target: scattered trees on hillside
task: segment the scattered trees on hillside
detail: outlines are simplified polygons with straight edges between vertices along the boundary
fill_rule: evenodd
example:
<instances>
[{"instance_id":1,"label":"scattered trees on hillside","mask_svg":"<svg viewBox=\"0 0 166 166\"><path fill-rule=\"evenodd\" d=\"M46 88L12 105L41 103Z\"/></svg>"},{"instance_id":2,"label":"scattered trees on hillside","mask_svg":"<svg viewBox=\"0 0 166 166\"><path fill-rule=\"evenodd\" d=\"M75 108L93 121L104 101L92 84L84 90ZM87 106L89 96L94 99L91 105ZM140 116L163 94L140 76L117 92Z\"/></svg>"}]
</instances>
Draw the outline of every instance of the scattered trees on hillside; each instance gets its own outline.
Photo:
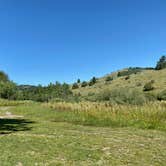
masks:
<instances>
[{"instance_id":1,"label":"scattered trees on hillside","mask_svg":"<svg viewBox=\"0 0 166 166\"><path fill-rule=\"evenodd\" d=\"M128 69L121 71L118 72L117 76L119 77L124 76L128 76L132 74L136 74L140 72L146 68L134 67L129 67Z\"/></svg>"},{"instance_id":2,"label":"scattered trees on hillside","mask_svg":"<svg viewBox=\"0 0 166 166\"><path fill-rule=\"evenodd\" d=\"M162 56L159 61L158 61L155 69L158 70L160 70L166 68L166 56Z\"/></svg>"},{"instance_id":3,"label":"scattered trees on hillside","mask_svg":"<svg viewBox=\"0 0 166 166\"><path fill-rule=\"evenodd\" d=\"M97 81L96 77L94 77L90 80L89 85L89 86L93 86Z\"/></svg>"}]
</instances>

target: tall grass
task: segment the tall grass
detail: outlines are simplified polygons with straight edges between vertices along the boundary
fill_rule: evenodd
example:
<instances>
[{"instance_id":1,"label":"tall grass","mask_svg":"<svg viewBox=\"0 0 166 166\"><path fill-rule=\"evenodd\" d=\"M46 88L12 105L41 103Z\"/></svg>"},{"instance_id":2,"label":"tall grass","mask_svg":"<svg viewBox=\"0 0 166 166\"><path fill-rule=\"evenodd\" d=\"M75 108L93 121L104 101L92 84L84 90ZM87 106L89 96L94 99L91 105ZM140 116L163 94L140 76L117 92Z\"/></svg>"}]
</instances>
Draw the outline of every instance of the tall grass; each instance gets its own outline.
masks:
<instances>
[{"instance_id":1,"label":"tall grass","mask_svg":"<svg viewBox=\"0 0 166 166\"><path fill-rule=\"evenodd\" d=\"M62 102L58 103L45 103L44 106L47 107L54 109L56 115L54 119L58 121L68 122L85 125L100 126L124 127L131 126L139 128L148 129L154 129L165 130L166 132L166 102L159 102L144 104L143 106L123 105L112 105L108 103L85 102L75 103L71 103Z\"/></svg>"}]
</instances>

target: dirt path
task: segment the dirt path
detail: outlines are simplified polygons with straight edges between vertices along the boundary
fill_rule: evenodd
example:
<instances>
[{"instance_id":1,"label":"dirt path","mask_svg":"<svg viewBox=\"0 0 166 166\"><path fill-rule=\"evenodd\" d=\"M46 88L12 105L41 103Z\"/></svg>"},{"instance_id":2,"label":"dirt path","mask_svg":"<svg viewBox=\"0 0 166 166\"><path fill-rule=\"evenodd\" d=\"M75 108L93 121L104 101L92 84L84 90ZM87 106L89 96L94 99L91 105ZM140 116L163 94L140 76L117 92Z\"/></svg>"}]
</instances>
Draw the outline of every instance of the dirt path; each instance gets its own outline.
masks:
<instances>
[{"instance_id":1,"label":"dirt path","mask_svg":"<svg viewBox=\"0 0 166 166\"><path fill-rule=\"evenodd\" d=\"M2 110L3 111L7 110L13 107L9 106L0 106L0 112Z\"/></svg>"},{"instance_id":2,"label":"dirt path","mask_svg":"<svg viewBox=\"0 0 166 166\"><path fill-rule=\"evenodd\" d=\"M9 110L10 108L14 108L10 106L0 106L0 111L6 111L3 116L2 114L0 117L0 119L8 119L17 118L21 118L24 116L16 115L15 115L10 112L6 110Z\"/></svg>"}]
</instances>

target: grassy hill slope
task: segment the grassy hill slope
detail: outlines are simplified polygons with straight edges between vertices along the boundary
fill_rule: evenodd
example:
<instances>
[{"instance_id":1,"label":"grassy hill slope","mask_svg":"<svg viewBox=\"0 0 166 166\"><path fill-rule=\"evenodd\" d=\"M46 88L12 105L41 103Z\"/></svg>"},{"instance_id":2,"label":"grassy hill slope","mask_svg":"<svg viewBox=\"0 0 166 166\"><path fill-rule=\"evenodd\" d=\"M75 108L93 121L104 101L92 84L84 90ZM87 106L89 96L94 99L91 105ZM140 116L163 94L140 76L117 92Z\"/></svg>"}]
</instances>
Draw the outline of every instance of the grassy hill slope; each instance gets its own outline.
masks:
<instances>
[{"instance_id":1,"label":"grassy hill slope","mask_svg":"<svg viewBox=\"0 0 166 166\"><path fill-rule=\"evenodd\" d=\"M111 74L109 74L101 78L97 79L97 83L92 86L81 87L81 85L80 84L78 89L74 89L73 92L77 94L79 93L83 96L94 95L99 93L105 90L113 90L118 88L122 88L126 89L127 88L132 89L136 89L141 92L143 92L143 88L145 84L153 80L154 84L153 83L154 89L149 93L157 94L163 90L166 89L166 69L162 69L164 70L143 70L135 74L132 74L128 76L119 76L118 78L118 72L115 72ZM113 80L111 81L106 81L106 78L109 76L113 78ZM129 69L126 69L122 70L121 71L127 70Z\"/></svg>"}]
</instances>

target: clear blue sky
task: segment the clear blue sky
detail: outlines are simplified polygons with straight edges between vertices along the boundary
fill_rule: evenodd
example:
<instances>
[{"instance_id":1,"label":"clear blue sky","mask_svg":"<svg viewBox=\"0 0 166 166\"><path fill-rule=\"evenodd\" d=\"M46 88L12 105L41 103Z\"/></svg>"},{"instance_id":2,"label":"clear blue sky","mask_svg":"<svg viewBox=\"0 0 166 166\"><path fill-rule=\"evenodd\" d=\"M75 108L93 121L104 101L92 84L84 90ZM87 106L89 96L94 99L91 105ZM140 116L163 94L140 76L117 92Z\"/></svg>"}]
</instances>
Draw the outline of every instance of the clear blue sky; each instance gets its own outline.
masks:
<instances>
[{"instance_id":1,"label":"clear blue sky","mask_svg":"<svg viewBox=\"0 0 166 166\"><path fill-rule=\"evenodd\" d=\"M74 82L78 77L82 80L87 80L94 76L98 77L118 69L131 66L154 66L159 57L166 53L166 0L0 0L0 70L7 72L12 80L20 84L46 84L57 80L61 82L65 81L69 83Z\"/></svg>"}]
</instances>

